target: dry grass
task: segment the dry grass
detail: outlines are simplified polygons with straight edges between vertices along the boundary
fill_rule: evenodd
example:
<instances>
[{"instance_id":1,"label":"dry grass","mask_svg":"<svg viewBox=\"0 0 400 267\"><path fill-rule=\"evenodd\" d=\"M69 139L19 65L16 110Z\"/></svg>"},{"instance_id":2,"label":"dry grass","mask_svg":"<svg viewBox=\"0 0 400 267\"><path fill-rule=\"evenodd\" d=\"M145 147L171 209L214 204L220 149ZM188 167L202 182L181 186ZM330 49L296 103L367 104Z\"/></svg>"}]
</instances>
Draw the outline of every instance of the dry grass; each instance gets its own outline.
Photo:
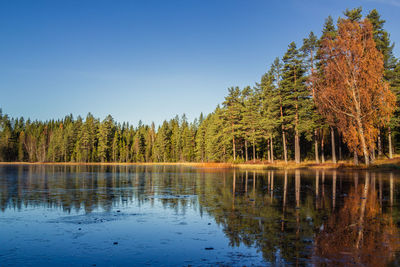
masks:
<instances>
[{"instance_id":1,"label":"dry grass","mask_svg":"<svg viewBox=\"0 0 400 267\"><path fill-rule=\"evenodd\" d=\"M35 162L31 163L27 162L22 163L20 162L0 162L3 165L17 165L21 164L30 165L89 165L108 166L113 165L130 166L141 165L152 166L156 165L171 166L185 166L201 168L218 169L224 169L233 168L257 170L280 169L382 169L387 170L400 169L400 155L398 155L392 159L381 159L377 160L367 168L365 165L361 164L357 166L352 163L352 161L341 161L335 164L331 162L320 163L318 164L313 161L307 161L297 164L291 161L287 163L278 160L273 163L263 162L259 161L255 163L249 162L240 164L226 163L198 163L188 162L166 163L79 163L67 162L63 163L45 162Z\"/></svg>"}]
</instances>

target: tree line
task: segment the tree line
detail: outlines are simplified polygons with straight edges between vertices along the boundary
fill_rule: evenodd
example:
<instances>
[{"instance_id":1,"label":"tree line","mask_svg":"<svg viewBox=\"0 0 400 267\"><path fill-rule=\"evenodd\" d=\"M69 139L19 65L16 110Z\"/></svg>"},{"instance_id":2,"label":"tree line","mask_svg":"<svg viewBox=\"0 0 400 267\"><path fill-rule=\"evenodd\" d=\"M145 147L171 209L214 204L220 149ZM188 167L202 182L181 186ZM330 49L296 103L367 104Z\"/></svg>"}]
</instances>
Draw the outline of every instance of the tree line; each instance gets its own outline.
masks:
<instances>
[{"instance_id":1,"label":"tree line","mask_svg":"<svg viewBox=\"0 0 400 267\"><path fill-rule=\"evenodd\" d=\"M127 123L118 123L109 115L102 121L89 113L85 119L69 115L60 120L36 121L12 118L0 112L0 161L59 162L251 162L282 160L286 162L293 159L298 163L305 159L324 163L328 158L333 162L352 157L357 165L360 157L367 164L379 156L393 157L394 153L400 149L400 61L394 57L389 33L384 29L384 21L375 9L362 18L362 7L344 11L344 18L339 18L335 26L332 16L327 18L319 38L312 31L299 46L294 42L290 43L286 52L281 58L276 58L268 70L255 85L242 88L235 86L228 89L228 94L212 113L189 122L185 115L163 122L160 126L139 124L135 127Z\"/></svg>"}]
</instances>

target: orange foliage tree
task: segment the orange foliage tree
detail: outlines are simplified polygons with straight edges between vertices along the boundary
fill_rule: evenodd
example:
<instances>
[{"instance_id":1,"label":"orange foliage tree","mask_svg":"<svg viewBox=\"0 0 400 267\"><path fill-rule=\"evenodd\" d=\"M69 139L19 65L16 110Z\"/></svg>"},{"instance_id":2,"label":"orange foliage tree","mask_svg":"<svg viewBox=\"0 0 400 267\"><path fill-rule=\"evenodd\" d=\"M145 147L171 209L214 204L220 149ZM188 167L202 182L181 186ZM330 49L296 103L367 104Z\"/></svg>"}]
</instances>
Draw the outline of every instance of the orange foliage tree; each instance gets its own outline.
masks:
<instances>
[{"instance_id":1,"label":"orange foliage tree","mask_svg":"<svg viewBox=\"0 0 400 267\"><path fill-rule=\"evenodd\" d=\"M386 124L389 120L395 104L395 98L389 89L387 82L383 81L384 67L383 56L377 49L373 37L372 24L366 19L360 22L341 19L338 24L338 31L336 36L326 36L321 41L321 65L320 72L316 74L315 98L316 104L321 112L329 121L333 121L342 135L350 150L355 151L360 155L364 155L366 165L369 165L369 154L375 147L375 143L378 133L378 128Z\"/></svg>"}]
</instances>

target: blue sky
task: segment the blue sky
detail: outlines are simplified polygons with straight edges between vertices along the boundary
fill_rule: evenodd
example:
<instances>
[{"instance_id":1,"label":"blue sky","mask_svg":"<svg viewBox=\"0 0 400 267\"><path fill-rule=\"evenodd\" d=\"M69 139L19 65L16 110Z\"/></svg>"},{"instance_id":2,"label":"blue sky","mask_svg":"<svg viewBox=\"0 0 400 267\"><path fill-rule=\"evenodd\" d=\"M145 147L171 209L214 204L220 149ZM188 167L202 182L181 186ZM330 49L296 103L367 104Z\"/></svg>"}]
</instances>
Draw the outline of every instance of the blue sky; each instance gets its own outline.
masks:
<instances>
[{"instance_id":1,"label":"blue sky","mask_svg":"<svg viewBox=\"0 0 400 267\"><path fill-rule=\"evenodd\" d=\"M224 98L228 87L254 85L272 62L275 57L283 55L291 41L295 41L299 46L310 31L320 34L325 18L330 14L336 20L346 8L363 7L365 13L375 7L386 21L385 27L391 35L391 40L397 44L400 40L400 0L368 0L356 1L294 0L288 1L226 0L136 1L81 1L5 1L0 1L0 106L4 112L14 117L21 116L44 120L63 117L68 114L85 116L89 112L102 119L109 113L119 122L127 121L136 125L140 119L145 123L160 123L164 120L185 113L191 121L201 113L210 113ZM400 47L395 46L395 56L400 57Z\"/></svg>"}]
</instances>

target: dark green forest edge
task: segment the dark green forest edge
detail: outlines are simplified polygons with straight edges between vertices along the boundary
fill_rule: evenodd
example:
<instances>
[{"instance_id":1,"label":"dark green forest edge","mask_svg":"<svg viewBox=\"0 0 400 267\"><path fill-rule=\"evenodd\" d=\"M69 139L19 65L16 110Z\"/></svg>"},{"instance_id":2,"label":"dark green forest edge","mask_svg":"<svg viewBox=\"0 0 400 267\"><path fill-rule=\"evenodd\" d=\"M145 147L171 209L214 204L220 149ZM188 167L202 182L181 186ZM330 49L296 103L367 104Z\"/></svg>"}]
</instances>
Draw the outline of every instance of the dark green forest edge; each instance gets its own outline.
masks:
<instances>
[{"instance_id":1,"label":"dark green forest edge","mask_svg":"<svg viewBox=\"0 0 400 267\"><path fill-rule=\"evenodd\" d=\"M312 93L311 77L314 73L321 73L323 63L320 54L322 39L328 36L334 37L337 33L337 27L330 16L324 23L320 39L311 32L300 47L291 42L282 58L277 58L254 87L231 87L221 106L217 106L214 112L206 116L201 115L192 122L188 122L185 115L163 122L161 126L138 124L137 128L127 123L118 123L109 115L102 122L89 113L85 119L70 115L61 120L41 121L24 120L24 118L11 118L0 111L0 162L118 162L122 163L141 162L225 162L236 163L287 162L294 159L296 163L303 161L313 161L320 164L328 160L335 163L339 160L353 160L357 165L359 160L364 162L363 154L352 148L344 138L337 121L331 120L318 108L318 104ZM392 158L400 149L400 61L392 54L393 46L389 34L384 28L384 21L376 10L371 10L365 18L371 22L373 29L373 36L377 49L383 54L384 68L384 80L388 82L390 90L396 97L394 111L385 125L375 125L378 130L374 142L375 146L370 147L368 159L373 161L378 158ZM362 8L344 11L344 18L337 20L348 20L355 23L362 23Z\"/></svg>"}]
</instances>

